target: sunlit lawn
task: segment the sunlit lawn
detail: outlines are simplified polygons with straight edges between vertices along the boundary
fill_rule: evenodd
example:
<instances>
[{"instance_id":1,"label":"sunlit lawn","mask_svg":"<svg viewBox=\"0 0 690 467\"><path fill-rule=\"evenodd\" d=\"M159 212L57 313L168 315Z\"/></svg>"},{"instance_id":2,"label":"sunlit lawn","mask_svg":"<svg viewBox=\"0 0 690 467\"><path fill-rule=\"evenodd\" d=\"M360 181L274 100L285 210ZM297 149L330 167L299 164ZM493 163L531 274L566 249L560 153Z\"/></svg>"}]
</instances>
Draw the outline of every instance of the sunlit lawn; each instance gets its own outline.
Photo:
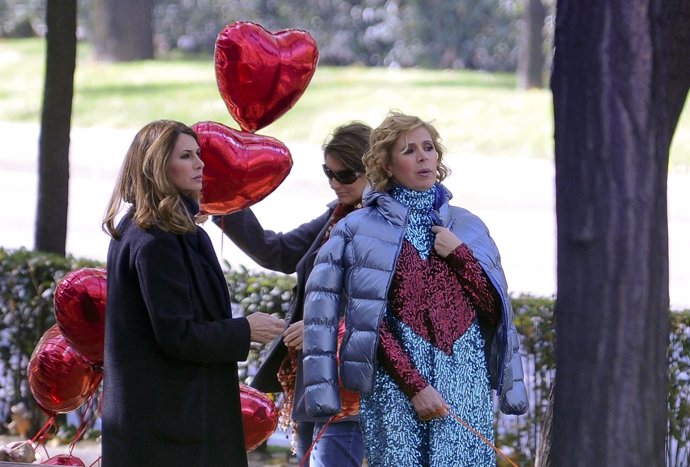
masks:
<instances>
[{"instance_id":1,"label":"sunlit lawn","mask_svg":"<svg viewBox=\"0 0 690 467\"><path fill-rule=\"evenodd\" d=\"M390 109L397 109L435 122L449 151L453 153L537 157L553 157L553 131L551 95L548 90L516 91L514 75L469 71L403 70L355 67L318 67L312 81L298 102L274 123L258 132L288 142L306 142L321 144L328 133L337 125L356 118L376 126ZM73 125L81 127L98 126L125 128L138 128L148 121L160 118L173 118L189 123L205 120L216 121L239 129L226 108L217 88L212 56L113 64L94 62L87 44L80 44L75 83ZM43 39L0 40L0 120L39 122L43 82ZM688 165L690 161L690 117L686 111L676 134L672 151L672 165Z\"/></svg>"}]
</instances>

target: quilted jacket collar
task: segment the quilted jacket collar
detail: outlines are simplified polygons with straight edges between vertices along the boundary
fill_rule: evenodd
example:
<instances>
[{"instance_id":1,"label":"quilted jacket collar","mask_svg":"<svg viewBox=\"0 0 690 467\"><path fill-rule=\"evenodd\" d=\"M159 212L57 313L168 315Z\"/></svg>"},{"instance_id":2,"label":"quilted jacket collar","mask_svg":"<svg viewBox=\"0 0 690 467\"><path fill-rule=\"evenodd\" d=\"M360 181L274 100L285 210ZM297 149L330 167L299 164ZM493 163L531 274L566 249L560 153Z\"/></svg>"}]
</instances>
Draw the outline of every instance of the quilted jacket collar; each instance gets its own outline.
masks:
<instances>
[{"instance_id":1,"label":"quilted jacket collar","mask_svg":"<svg viewBox=\"0 0 690 467\"><path fill-rule=\"evenodd\" d=\"M387 220L399 226L404 226L406 222L408 208L394 199L386 192L382 192L367 188L363 194L363 206L377 208ZM439 183L436 183L437 189L435 207L435 211L438 216L438 223L448 228L449 218L449 202L452 198L452 194L446 187Z\"/></svg>"}]
</instances>

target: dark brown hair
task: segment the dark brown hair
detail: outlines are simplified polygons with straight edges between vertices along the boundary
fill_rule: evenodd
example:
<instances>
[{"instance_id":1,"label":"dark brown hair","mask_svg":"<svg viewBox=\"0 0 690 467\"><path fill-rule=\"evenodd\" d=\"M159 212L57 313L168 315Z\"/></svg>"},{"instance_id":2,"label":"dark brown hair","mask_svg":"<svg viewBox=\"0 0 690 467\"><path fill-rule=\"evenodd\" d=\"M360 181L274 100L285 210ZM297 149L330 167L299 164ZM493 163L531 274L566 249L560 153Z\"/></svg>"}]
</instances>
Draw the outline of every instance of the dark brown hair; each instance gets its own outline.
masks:
<instances>
[{"instance_id":1,"label":"dark brown hair","mask_svg":"<svg viewBox=\"0 0 690 467\"><path fill-rule=\"evenodd\" d=\"M331 135L328 141L323 146L324 157L329 155L339 160L346 168L357 172L364 173L365 169L362 159L363 155L369 150L369 142L372 129L369 125L358 121L353 122L337 127Z\"/></svg>"}]
</instances>

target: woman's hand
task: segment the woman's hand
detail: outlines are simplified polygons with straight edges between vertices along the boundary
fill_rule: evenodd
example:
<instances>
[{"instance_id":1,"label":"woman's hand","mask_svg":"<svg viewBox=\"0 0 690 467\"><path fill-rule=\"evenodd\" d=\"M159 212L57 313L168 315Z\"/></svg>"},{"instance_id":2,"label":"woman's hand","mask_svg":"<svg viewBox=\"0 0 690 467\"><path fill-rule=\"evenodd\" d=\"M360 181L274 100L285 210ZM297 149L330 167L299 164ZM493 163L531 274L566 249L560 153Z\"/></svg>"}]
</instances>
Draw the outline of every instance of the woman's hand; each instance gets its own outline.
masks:
<instances>
[{"instance_id":1,"label":"woman's hand","mask_svg":"<svg viewBox=\"0 0 690 467\"><path fill-rule=\"evenodd\" d=\"M450 406L445 401L435 388L430 385L428 385L414 396L411 401L418 416L423 420L427 421L436 418L441 418L448 415Z\"/></svg>"},{"instance_id":2,"label":"woman's hand","mask_svg":"<svg viewBox=\"0 0 690 467\"><path fill-rule=\"evenodd\" d=\"M292 324L283 332L283 336L284 342L287 347L293 348L299 351L302 350L303 344L304 328L304 324L303 319Z\"/></svg>"},{"instance_id":3,"label":"woman's hand","mask_svg":"<svg viewBox=\"0 0 690 467\"><path fill-rule=\"evenodd\" d=\"M430 228L435 234L434 249L438 255L444 258L447 256L463 243L460 239L447 228L435 225Z\"/></svg>"},{"instance_id":4,"label":"woman's hand","mask_svg":"<svg viewBox=\"0 0 690 467\"><path fill-rule=\"evenodd\" d=\"M254 312L246 317L247 320L250 326L250 337L251 341L265 344L270 342L284 330L285 324L284 320L262 312Z\"/></svg>"}]
</instances>

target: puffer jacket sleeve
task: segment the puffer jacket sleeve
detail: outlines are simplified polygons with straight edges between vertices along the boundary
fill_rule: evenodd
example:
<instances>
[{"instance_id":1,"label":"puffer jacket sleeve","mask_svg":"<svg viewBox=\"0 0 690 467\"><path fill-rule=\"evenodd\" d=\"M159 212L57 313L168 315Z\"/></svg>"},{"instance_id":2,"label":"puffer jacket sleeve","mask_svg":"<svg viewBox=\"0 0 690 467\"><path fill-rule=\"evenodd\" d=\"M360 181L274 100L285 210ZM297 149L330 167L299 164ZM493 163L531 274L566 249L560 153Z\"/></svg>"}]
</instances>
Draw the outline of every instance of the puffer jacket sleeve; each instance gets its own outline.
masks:
<instances>
[{"instance_id":1,"label":"puffer jacket sleeve","mask_svg":"<svg viewBox=\"0 0 690 467\"><path fill-rule=\"evenodd\" d=\"M509 337L510 352L512 352L512 358L510 362L510 367L512 375L512 387L508 390L503 392L499 398L499 408L502 413L510 415L521 415L527 412L528 406L528 398L526 388L524 381L524 376L520 352L519 351L519 340L517 331L514 324L510 326Z\"/></svg>"},{"instance_id":2,"label":"puffer jacket sleeve","mask_svg":"<svg viewBox=\"0 0 690 467\"><path fill-rule=\"evenodd\" d=\"M338 373L336 357L338 329L345 270L344 258L347 242L343 231L336 227L327 242L321 247L315 261L314 267L307 282L304 316L303 370L305 391L304 395L306 410L310 416L330 416L341 412L341 403L338 382Z\"/></svg>"}]
</instances>

